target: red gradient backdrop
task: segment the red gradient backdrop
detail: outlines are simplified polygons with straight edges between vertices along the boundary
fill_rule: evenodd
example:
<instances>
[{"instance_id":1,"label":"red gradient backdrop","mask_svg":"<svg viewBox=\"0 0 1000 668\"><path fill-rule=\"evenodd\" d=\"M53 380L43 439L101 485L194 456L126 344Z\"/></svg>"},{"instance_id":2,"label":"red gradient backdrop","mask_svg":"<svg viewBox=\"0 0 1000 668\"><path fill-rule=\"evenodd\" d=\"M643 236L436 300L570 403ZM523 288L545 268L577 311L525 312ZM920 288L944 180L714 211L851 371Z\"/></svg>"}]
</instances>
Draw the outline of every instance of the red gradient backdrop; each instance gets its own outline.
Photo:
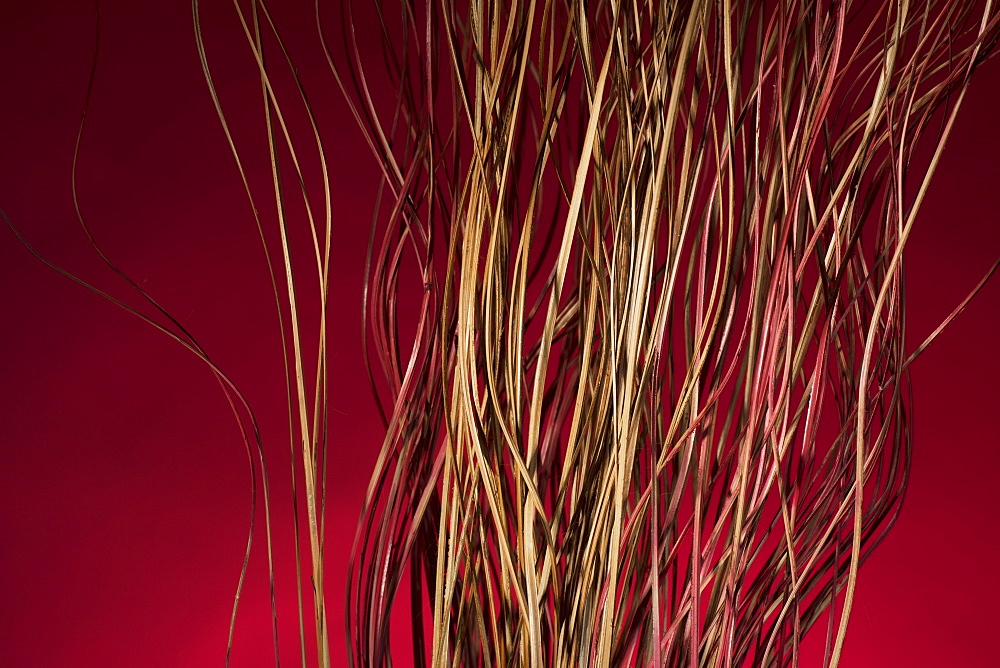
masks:
<instances>
[{"instance_id":1,"label":"red gradient backdrop","mask_svg":"<svg viewBox=\"0 0 1000 668\"><path fill-rule=\"evenodd\" d=\"M41 265L3 228L0 239L0 666L221 666L249 517L249 473L243 444L219 387L203 365L167 337ZM264 430L278 515L287 516L289 481L282 370L275 319L259 239L196 58L190 4L179 0L101 1L100 59L79 164L80 205L108 254L177 316L250 397ZM913 368L916 416L915 456L910 490L898 527L863 570L843 666L996 666L1000 543L998 536L1000 453L998 409L1000 282L995 280ZM0 5L0 206L34 245L55 262L121 297L129 294L91 249L74 216L70 184L71 162L95 42L93 5L81 0L3 1ZM342 598L351 537L380 436L359 353L364 248L377 183L375 166L320 56L309 2L275 3L279 25L289 39L330 147L337 240L334 249L331 416L335 463L329 471L328 592L334 655L345 666ZM915 346L965 295L1000 252L1000 125L1000 63L988 63L973 86L909 247L909 339ZM230 3L210 1L203 6L208 52L238 140L247 147L253 185L266 188L254 68ZM234 666L264 666L272 664L264 544L257 542L236 631ZM295 661L296 650L291 530L285 519L275 529L284 659Z\"/></svg>"}]
</instances>

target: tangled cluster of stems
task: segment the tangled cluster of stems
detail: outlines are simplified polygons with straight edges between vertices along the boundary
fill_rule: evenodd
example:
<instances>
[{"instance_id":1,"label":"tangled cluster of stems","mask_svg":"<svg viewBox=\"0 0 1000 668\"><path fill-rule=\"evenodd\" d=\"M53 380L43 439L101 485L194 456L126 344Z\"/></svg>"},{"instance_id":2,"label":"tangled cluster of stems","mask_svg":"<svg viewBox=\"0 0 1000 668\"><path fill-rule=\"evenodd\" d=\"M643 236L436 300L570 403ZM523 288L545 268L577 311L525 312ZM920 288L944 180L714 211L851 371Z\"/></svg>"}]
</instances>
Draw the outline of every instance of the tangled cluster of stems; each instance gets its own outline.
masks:
<instances>
[{"instance_id":1,"label":"tangled cluster of stems","mask_svg":"<svg viewBox=\"0 0 1000 668\"><path fill-rule=\"evenodd\" d=\"M390 608L409 597L416 666L797 666L803 635L818 625L827 632L826 665L839 662L860 565L891 527L905 490L910 450L902 252L972 72L996 41L998 14L992 6L960 2L599 2L412 2L380 16L394 105L380 109L367 92L375 76L347 34L350 100L382 169L387 200L371 262L367 299L374 355L386 379L379 392L387 434L359 527L348 607L351 650L355 665L388 666ZM400 327L397 306L412 284L423 285L416 326Z\"/></svg>"}]
</instances>

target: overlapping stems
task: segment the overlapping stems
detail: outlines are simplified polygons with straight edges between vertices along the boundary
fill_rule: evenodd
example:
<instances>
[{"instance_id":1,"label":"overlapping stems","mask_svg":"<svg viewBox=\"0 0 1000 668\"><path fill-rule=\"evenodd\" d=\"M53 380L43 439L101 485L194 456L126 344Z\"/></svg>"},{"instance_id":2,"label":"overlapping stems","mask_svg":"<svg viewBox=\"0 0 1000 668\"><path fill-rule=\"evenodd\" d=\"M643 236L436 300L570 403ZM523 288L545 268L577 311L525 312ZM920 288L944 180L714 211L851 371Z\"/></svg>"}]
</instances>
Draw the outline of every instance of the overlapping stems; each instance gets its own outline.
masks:
<instances>
[{"instance_id":1,"label":"overlapping stems","mask_svg":"<svg viewBox=\"0 0 1000 668\"><path fill-rule=\"evenodd\" d=\"M363 58L349 4L345 9L344 55L330 59L380 165L386 197L373 239L366 303L372 335L368 344L385 380L372 379L388 432L356 537L347 629L354 665L389 665L390 609L409 598L415 665L507 666L636 665L672 666L797 665L804 633L825 624L828 665L838 663L859 567L895 520L905 490L911 438L906 368L902 250L971 74L997 39L997 12L990 3L651 3L447 0L379 8L386 70ZM397 308L420 287L416 317L401 325ZM390 101L371 93L388 80L396 92Z\"/></svg>"}]
</instances>

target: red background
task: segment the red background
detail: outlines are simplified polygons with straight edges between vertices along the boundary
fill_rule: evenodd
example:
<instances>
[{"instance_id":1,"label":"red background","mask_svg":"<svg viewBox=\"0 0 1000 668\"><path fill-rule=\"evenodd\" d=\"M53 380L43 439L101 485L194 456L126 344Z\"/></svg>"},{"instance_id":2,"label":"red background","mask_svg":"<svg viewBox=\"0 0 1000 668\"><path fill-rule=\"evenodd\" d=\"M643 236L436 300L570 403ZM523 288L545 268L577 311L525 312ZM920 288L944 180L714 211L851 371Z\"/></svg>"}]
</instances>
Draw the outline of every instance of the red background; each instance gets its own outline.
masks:
<instances>
[{"instance_id":1,"label":"red background","mask_svg":"<svg viewBox=\"0 0 1000 668\"><path fill-rule=\"evenodd\" d=\"M2 666L221 666L249 511L247 456L223 396L207 369L177 344L32 259L7 229L0 229L0 640ZM288 514L282 366L259 240L196 59L189 4L175 0L102 1L100 58L80 161L80 205L108 254L180 319L250 396L264 427L278 514ZM915 460L905 509L894 533L861 571L859 592L842 666L993 666L1000 595L997 480L1000 467L996 346L1000 282L995 280L913 368L916 412ZM70 186L71 158L95 42L93 6L80 0L8 1L0 4L0 205L38 249L64 267L123 297L128 291L96 258L74 218ZM380 437L373 404L365 386L359 339L363 256L376 183L375 167L320 57L308 3L285 2L277 14L317 107L330 151L337 240L334 250L331 418L336 463L330 470L327 589L334 657L345 664L342 603L350 539ZM916 345L959 302L1000 252L1000 130L994 119L1000 100L1000 64L988 63L978 74L911 242L908 267L911 345ZM204 10L208 52L239 141L260 141L261 120L252 64L229 3L207 2ZM270 666L271 650L263 542L256 547L237 626L234 666ZM274 536L283 558L278 572L284 659L296 657L291 531L283 521ZM253 171L254 184L266 188L265 173Z\"/></svg>"}]
</instances>

